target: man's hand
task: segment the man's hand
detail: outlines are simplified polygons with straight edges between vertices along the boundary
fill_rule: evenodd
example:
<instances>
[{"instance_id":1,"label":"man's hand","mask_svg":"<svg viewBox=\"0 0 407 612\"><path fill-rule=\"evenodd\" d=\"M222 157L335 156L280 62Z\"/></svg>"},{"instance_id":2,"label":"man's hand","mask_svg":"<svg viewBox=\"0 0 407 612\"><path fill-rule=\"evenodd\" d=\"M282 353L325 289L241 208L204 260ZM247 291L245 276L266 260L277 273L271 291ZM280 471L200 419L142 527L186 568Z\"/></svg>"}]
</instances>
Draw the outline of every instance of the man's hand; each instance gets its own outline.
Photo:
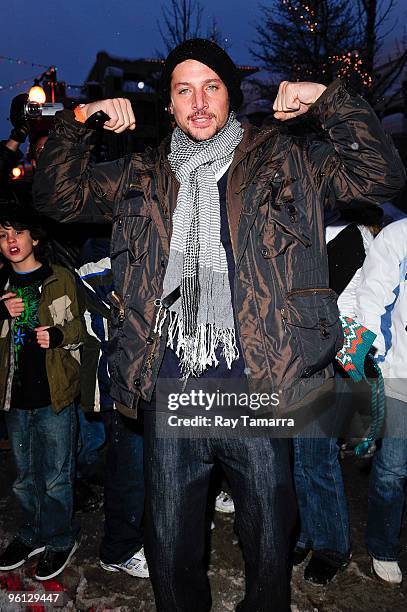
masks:
<instances>
[{"instance_id":1,"label":"man's hand","mask_svg":"<svg viewBox=\"0 0 407 612\"><path fill-rule=\"evenodd\" d=\"M124 98L114 98L90 103L80 107L80 109L87 120L91 115L100 110L106 113L111 119L104 124L104 129L117 133L121 133L127 129L134 130L136 125L135 117L129 100Z\"/></svg>"},{"instance_id":2,"label":"man's hand","mask_svg":"<svg viewBox=\"0 0 407 612\"><path fill-rule=\"evenodd\" d=\"M23 313L24 309L23 301L21 297L16 297L17 294L13 292L8 292L1 297L11 317L13 318L17 317Z\"/></svg>"},{"instance_id":3,"label":"man's hand","mask_svg":"<svg viewBox=\"0 0 407 612\"><path fill-rule=\"evenodd\" d=\"M274 118L284 121L298 116L307 112L309 106L317 100L326 88L323 84L307 82L293 82L283 81L280 84L277 96L273 104Z\"/></svg>"},{"instance_id":4,"label":"man's hand","mask_svg":"<svg viewBox=\"0 0 407 612\"><path fill-rule=\"evenodd\" d=\"M50 337L48 331L46 331L51 326L42 326L35 329L37 340L37 342L41 348L47 349L50 345Z\"/></svg>"},{"instance_id":5,"label":"man's hand","mask_svg":"<svg viewBox=\"0 0 407 612\"><path fill-rule=\"evenodd\" d=\"M13 98L10 108L10 121L13 126L10 136L11 140L21 144L25 142L29 129L24 110L28 99L28 94L22 93Z\"/></svg>"}]
</instances>

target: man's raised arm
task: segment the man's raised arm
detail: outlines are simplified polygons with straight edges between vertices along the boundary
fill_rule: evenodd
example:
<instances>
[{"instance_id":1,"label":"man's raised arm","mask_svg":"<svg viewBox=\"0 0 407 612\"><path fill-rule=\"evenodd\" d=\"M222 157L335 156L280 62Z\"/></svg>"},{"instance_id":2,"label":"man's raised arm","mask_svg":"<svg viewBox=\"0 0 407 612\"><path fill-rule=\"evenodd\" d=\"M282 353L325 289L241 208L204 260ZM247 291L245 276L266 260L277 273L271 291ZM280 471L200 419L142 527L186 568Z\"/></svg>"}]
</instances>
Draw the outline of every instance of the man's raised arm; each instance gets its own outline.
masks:
<instances>
[{"instance_id":1,"label":"man's raised arm","mask_svg":"<svg viewBox=\"0 0 407 612\"><path fill-rule=\"evenodd\" d=\"M59 221L101 222L110 222L114 203L120 200L123 190L127 183L130 155L112 162L98 164L90 163L92 131L84 123L91 115L100 110L106 113L110 119L103 126L106 130L120 133L127 129L134 129L135 125L134 115L129 101L124 99L113 99L82 105L75 114L71 111L65 111L57 114L55 126L43 150L36 170L33 188L34 205L42 213Z\"/></svg>"},{"instance_id":2,"label":"man's raised arm","mask_svg":"<svg viewBox=\"0 0 407 612\"><path fill-rule=\"evenodd\" d=\"M275 118L283 121L308 112L318 120L326 135L326 140L314 141L309 144L307 153L315 183L324 197L326 205L330 207L368 204L378 204L394 198L404 187L406 179L405 170L392 140L385 132L378 118L369 104L342 81L338 79L327 87L316 83L301 82L297 83L282 82L274 104Z\"/></svg>"}]
</instances>

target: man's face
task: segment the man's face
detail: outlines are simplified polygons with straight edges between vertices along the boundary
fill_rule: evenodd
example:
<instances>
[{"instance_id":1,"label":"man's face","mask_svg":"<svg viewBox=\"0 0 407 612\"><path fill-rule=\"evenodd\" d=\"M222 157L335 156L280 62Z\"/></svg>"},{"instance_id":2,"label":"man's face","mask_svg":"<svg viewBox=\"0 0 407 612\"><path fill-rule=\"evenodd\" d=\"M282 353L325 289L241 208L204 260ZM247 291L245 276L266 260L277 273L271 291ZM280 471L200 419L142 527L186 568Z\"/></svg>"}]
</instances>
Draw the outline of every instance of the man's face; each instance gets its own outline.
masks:
<instances>
[{"instance_id":1,"label":"man's face","mask_svg":"<svg viewBox=\"0 0 407 612\"><path fill-rule=\"evenodd\" d=\"M7 227L0 226L0 252L11 264L14 269L19 269L26 265L29 267L35 265L35 258L33 250L38 243L38 240L34 240L31 236L30 231L26 229L22 230L17 230L11 226Z\"/></svg>"},{"instance_id":2,"label":"man's face","mask_svg":"<svg viewBox=\"0 0 407 612\"><path fill-rule=\"evenodd\" d=\"M195 60L186 60L176 66L172 74L171 85L171 101L169 108L178 126L182 130L192 139L196 141L202 141L210 138L220 131L227 121L229 113L229 98L226 86L216 73L209 67Z\"/></svg>"}]
</instances>

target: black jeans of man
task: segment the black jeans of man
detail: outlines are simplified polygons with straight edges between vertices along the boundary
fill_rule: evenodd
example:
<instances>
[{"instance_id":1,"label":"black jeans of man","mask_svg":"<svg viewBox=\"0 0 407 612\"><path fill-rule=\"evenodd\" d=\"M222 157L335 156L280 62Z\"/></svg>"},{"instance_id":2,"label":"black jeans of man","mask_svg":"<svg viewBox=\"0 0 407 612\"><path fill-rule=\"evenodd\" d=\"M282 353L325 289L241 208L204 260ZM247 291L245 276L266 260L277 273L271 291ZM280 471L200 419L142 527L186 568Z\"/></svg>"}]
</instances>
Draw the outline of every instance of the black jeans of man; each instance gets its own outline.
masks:
<instances>
[{"instance_id":1,"label":"black jeans of man","mask_svg":"<svg viewBox=\"0 0 407 612\"><path fill-rule=\"evenodd\" d=\"M156 437L153 411L144 411L145 426L144 430L146 497L145 549L155 596L156 605L158 612L207 612L211 607L210 587L204 562L208 487L214 462L219 461L230 483L235 509L235 528L242 544L246 576L246 591L244 599L238 606L239 612L288 612L290 608L289 577L289 561L290 539L296 516L296 507L289 462L289 440L266 438L213 438L197 439Z\"/></svg>"},{"instance_id":2,"label":"black jeans of man","mask_svg":"<svg viewBox=\"0 0 407 612\"><path fill-rule=\"evenodd\" d=\"M126 561L143 546L144 483L142 423L124 416L118 410L109 410L101 413L105 425L108 444L107 449L104 495L104 508L105 516L104 535L100 549L100 558L105 563L120 563Z\"/></svg>"}]
</instances>

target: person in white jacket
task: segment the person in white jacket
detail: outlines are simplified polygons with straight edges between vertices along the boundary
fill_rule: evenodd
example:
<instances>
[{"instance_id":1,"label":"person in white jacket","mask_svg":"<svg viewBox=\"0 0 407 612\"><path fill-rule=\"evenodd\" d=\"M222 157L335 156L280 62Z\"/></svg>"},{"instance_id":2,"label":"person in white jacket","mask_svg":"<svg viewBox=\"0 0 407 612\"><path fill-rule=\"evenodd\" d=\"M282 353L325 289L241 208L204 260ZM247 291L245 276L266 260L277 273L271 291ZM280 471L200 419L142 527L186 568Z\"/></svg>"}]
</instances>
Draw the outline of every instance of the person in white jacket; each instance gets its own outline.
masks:
<instances>
[{"instance_id":1,"label":"person in white jacket","mask_svg":"<svg viewBox=\"0 0 407 612\"><path fill-rule=\"evenodd\" d=\"M368 551L372 558L373 573L388 584L399 585L402 581L402 573L398 564L399 539L404 503L404 488L407 478L407 284L407 219L403 219L386 226L376 238L370 248L361 271L360 283L356 293L356 313L358 321L377 335L374 345L376 360L381 369L385 383L386 407L386 421L384 435L374 456L369 491L367 538Z\"/></svg>"}]
</instances>

